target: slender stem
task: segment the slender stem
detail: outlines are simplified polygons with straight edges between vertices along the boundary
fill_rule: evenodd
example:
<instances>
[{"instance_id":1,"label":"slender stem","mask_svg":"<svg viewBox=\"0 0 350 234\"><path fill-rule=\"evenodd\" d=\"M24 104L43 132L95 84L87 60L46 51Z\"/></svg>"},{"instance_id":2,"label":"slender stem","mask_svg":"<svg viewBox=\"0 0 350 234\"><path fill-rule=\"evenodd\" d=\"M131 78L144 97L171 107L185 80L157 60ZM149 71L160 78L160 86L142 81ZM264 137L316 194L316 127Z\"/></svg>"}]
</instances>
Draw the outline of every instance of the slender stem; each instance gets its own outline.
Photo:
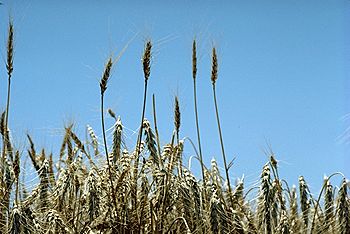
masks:
<instances>
[{"instance_id":1,"label":"slender stem","mask_svg":"<svg viewBox=\"0 0 350 234\"><path fill-rule=\"evenodd\" d=\"M142 136L143 128L143 123L145 112L146 101L147 93L147 79L145 79L144 88L143 106L142 110L141 123L139 132L138 137L136 149L136 161L134 169L135 177L136 181L137 179L137 173L139 161L140 148Z\"/></svg>"},{"instance_id":2,"label":"slender stem","mask_svg":"<svg viewBox=\"0 0 350 234\"><path fill-rule=\"evenodd\" d=\"M136 157L135 161L134 170L134 206L136 210L137 198L137 176L138 172L139 158L141 142L143 129L143 123L145 112L146 101L147 93L147 88L148 82L147 84L147 79L145 79L144 87L144 91L143 104L141 120L141 124L138 136L137 144L136 149L136 153L135 157ZM139 220L139 218L136 219Z\"/></svg>"},{"instance_id":3,"label":"slender stem","mask_svg":"<svg viewBox=\"0 0 350 234\"><path fill-rule=\"evenodd\" d=\"M202 173L202 177L203 183L205 186L205 181L204 166L202 153L200 137L199 123L198 118L197 100L196 87L196 80L194 77L193 81L194 87L194 98L195 114L196 122L197 136L199 152Z\"/></svg>"},{"instance_id":4,"label":"slender stem","mask_svg":"<svg viewBox=\"0 0 350 234\"><path fill-rule=\"evenodd\" d=\"M182 157L182 153L179 158L178 165L178 176L181 177L182 177L182 166L183 162ZM179 145L179 131L176 129L175 128L175 133L177 141L176 142L178 147Z\"/></svg>"},{"instance_id":5,"label":"slender stem","mask_svg":"<svg viewBox=\"0 0 350 234\"><path fill-rule=\"evenodd\" d=\"M199 153L199 157L201 166L202 178L203 183L203 187L202 206L203 210L207 209L206 208L206 202L207 198L206 191L206 183L204 169L204 165L202 153L200 137L199 123L198 118L197 100L196 83L196 79L197 78L193 77L193 84L194 98L195 116L197 133L197 137ZM206 228L202 227L202 233L205 233L205 229Z\"/></svg>"},{"instance_id":6,"label":"slender stem","mask_svg":"<svg viewBox=\"0 0 350 234\"><path fill-rule=\"evenodd\" d=\"M2 158L2 162L4 162L6 157L7 143L7 141L10 139L8 138L10 137L6 136L8 132L8 117L10 101L10 96L11 78L11 74L9 74L8 78L7 95L7 101L5 113L5 119L4 128L5 132L3 138L3 145Z\"/></svg>"},{"instance_id":7,"label":"slender stem","mask_svg":"<svg viewBox=\"0 0 350 234\"><path fill-rule=\"evenodd\" d=\"M232 194L230 181L229 176L229 170L227 166L226 158L225 154L223 141L221 128L220 124L219 115L217 104L216 93L215 83L213 83L213 92L215 108L217 122L219 133L221 148L224 164L226 176L227 181L228 185L229 192L229 196L232 203L232 198L231 196Z\"/></svg>"},{"instance_id":8,"label":"slender stem","mask_svg":"<svg viewBox=\"0 0 350 234\"><path fill-rule=\"evenodd\" d=\"M179 144L179 131L175 131L176 135L176 137L177 141L176 142L178 146ZM180 160L182 160L181 158Z\"/></svg>"},{"instance_id":9,"label":"slender stem","mask_svg":"<svg viewBox=\"0 0 350 234\"><path fill-rule=\"evenodd\" d=\"M179 159L178 166L178 173L179 177L182 177L182 164L183 166L182 154L181 154ZM179 145L179 133L180 132L176 131L177 145L178 147Z\"/></svg>"},{"instance_id":10,"label":"slender stem","mask_svg":"<svg viewBox=\"0 0 350 234\"><path fill-rule=\"evenodd\" d=\"M156 116L156 107L155 100L155 96L153 93L152 97L153 111L154 123L156 136L157 144L158 151L159 157L161 160L161 153L160 142L158 130ZM159 161L161 162L161 167L163 164L162 160Z\"/></svg>"},{"instance_id":11,"label":"slender stem","mask_svg":"<svg viewBox=\"0 0 350 234\"><path fill-rule=\"evenodd\" d=\"M107 145L105 130L104 115L104 96L102 92L101 94L101 119L102 129L104 145L106 157L108 168L108 169L110 180L111 187L113 199L114 204L117 205L116 200L112 178L112 175L110 167L108 152Z\"/></svg>"},{"instance_id":12,"label":"slender stem","mask_svg":"<svg viewBox=\"0 0 350 234\"><path fill-rule=\"evenodd\" d=\"M7 168L5 166L6 154L7 148L7 144L9 140L8 121L8 117L10 101L10 97L11 77L11 73L9 73L8 76L7 98L7 102L6 107L4 129L3 143L2 160L1 162L4 169L2 175L3 176L5 176ZM1 206L5 207L1 210L0 218L0 222L1 222L5 221L3 220L4 216L6 218L6 214L4 215L4 212L8 212L10 203L9 201L10 197L8 195L10 191L10 187L7 182L6 184L7 188L6 189L7 191L4 197L4 203L1 202ZM2 227L6 230L6 224ZM13 157L10 157L11 161L13 161ZM0 226L1 228L1 223Z\"/></svg>"},{"instance_id":13,"label":"slender stem","mask_svg":"<svg viewBox=\"0 0 350 234\"><path fill-rule=\"evenodd\" d=\"M19 203L19 182L17 177L16 182L16 188L15 195L15 199L17 206Z\"/></svg>"},{"instance_id":14,"label":"slender stem","mask_svg":"<svg viewBox=\"0 0 350 234\"><path fill-rule=\"evenodd\" d=\"M142 110L141 123L139 132L138 137L136 153L136 156L137 162L139 161L140 147L142 136L143 127L143 123L145 112L146 102L147 92L147 88L148 84L147 80L145 80L144 89L143 106Z\"/></svg>"},{"instance_id":15,"label":"slender stem","mask_svg":"<svg viewBox=\"0 0 350 234\"><path fill-rule=\"evenodd\" d=\"M102 93L101 98L101 118L103 138L104 142L104 146L107 162L108 166L109 165L108 150L106 139L105 131L104 116L104 96Z\"/></svg>"},{"instance_id":16,"label":"slender stem","mask_svg":"<svg viewBox=\"0 0 350 234\"><path fill-rule=\"evenodd\" d=\"M7 99L6 109L5 122L5 130L7 130L8 126L8 120L10 100L10 94L11 78L11 74L9 74L8 78L8 82Z\"/></svg>"}]
</instances>

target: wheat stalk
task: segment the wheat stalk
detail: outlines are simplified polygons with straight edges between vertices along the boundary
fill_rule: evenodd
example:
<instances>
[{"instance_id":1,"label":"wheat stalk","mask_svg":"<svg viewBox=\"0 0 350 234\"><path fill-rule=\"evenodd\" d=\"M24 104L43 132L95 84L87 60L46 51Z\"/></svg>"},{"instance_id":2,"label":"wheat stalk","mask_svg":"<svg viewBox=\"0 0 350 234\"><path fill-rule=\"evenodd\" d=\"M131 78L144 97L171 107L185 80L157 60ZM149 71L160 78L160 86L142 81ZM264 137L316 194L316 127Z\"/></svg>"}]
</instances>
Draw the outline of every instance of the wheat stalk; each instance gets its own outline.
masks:
<instances>
[{"instance_id":1,"label":"wheat stalk","mask_svg":"<svg viewBox=\"0 0 350 234\"><path fill-rule=\"evenodd\" d=\"M192 71L193 85L194 103L195 117L196 123L197 139L198 143L199 155L201 165L201 169L203 184L205 184L204 165L202 151L200 136L199 122L198 117L197 98L196 80L197 78L197 57L196 40L193 40L192 49ZM206 199L205 192L205 190L203 194L203 198L204 200Z\"/></svg>"},{"instance_id":2,"label":"wheat stalk","mask_svg":"<svg viewBox=\"0 0 350 234\"><path fill-rule=\"evenodd\" d=\"M160 159L160 162L162 168L163 166L163 160L161 158L161 153L160 142L158 130L156 114L156 107L155 96L153 93L152 98L153 115L154 123L154 125L156 137L158 153L158 155Z\"/></svg>"},{"instance_id":3,"label":"wheat stalk","mask_svg":"<svg viewBox=\"0 0 350 234\"><path fill-rule=\"evenodd\" d=\"M216 94L216 82L218 78L218 63L217 58L216 49L217 48L213 47L212 52L212 68L211 77L213 92L213 94L215 109L217 124L219 133L222 155L224 163L226 177L229 195L229 196L231 203L231 207L233 203L232 197L232 193L230 180L229 173L229 169L227 165L225 152L224 147L222 134L219 116Z\"/></svg>"},{"instance_id":4,"label":"wheat stalk","mask_svg":"<svg viewBox=\"0 0 350 234\"><path fill-rule=\"evenodd\" d=\"M133 203L135 208L137 201L137 178L139 162L139 157L141 146L141 142L143 130L143 123L145 114L146 104L147 93L148 81L150 76L151 68L150 64L151 62L151 56L152 44L150 40L149 39L146 43L142 59L142 63L144 75L144 89L143 102L141 118L140 128L136 145L136 154L135 156L136 158L134 166L134 195L134 199Z\"/></svg>"},{"instance_id":5,"label":"wheat stalk","mask_svg":"<svg viewBox=\"0 0 350 234\"><path fill-rule=\"evenodd\" d=\"M108 167L110 186L111 184L112 198L113 196L114 205L116 205L116 197L113 184L113 180L112 175L108 152L107 145L105 129L104 116L104 94L107 88L107 83L110 77L111 73L112 65L113 65L112 58L109 58L105 66L104 72L102 77L100 81L101 101L101 120L102 130L104 145L105 153Z\"/></svg>"}]
</instances>

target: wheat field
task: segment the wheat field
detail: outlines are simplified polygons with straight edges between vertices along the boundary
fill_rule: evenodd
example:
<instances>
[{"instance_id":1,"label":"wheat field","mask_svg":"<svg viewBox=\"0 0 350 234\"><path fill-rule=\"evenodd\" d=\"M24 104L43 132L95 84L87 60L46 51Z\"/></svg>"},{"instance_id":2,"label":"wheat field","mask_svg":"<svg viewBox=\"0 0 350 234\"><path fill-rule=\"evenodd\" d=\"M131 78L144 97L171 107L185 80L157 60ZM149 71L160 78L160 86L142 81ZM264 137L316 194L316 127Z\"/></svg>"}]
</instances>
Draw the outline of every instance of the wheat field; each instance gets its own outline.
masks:
<instances>
[{"instance_id":1,"label":"wheat field","mask_svg":"<svg viewBox=\"0 0 350 234\"><path fill-rule=\"evenodd\" d=\"M100 79L101 125L94 128L87 126L88 140L83 140L75 133L73 123L64 127L65 133L60 146L59 155L47 154L45 150L38 150L31 136L27 134L26 150L22 151L13 143L9 123L11 82L13 70L14 34L13 24L10 20L8 30L6 64L8 85L7 104L1 116L0 129L2 138L0 168L0 233L148 233L152 234L169 233L211 233L215 234L228 233L238 234L249 233L283 234L294 233L331 233L350 234L350 198L348 193L349 183L341 173L335 173L325 178L320 193L315 196L310 191L304 177L299 177L298 187L289 185L284 179L279 177L279 162L272 153L267 161L261 168L260 180L257 187L246 187L243 179L231 184L229 173L232 163L227 161L222 137L215 83L220 81L218 74L218 60L215 47L211 50L211 83L213 90L213 104L217 122L212 125L218 129L224 172L221 176L217 162L213 159L210 165L203 165L200 130L198 119L196 89L197 63L196 40L192 45L192 72L194 105L197 141L193 146L196 150L196 158L200 163L200 178L196 178L183 162L183 149L186 142L180 137L181 119L181 111L179 99L175 96L173 133L168 144L160 145L160 138L157 127L156 101L153 95L151 107L146 107L148 81L151 77L152 40L146 41L141 64L144 74L144 86L143 105L139 107L141 111L141 119L137 140L134 146L126 148L122 143L123 129L122 119L110 109L105 111L104 95L107 91L111 70L118 60L112 57L108 58ZM32 189L21 180L23 161L28 157L40 181ZM107 141L104 119L108 117L115 120L113 127L113 141ZM153 120L145 119L145 108L153 109ZM342 178L340 184L331 184L334 177ZM95 132L102 132L102 139L98 139Z\"/></svg>"}]
</instances>

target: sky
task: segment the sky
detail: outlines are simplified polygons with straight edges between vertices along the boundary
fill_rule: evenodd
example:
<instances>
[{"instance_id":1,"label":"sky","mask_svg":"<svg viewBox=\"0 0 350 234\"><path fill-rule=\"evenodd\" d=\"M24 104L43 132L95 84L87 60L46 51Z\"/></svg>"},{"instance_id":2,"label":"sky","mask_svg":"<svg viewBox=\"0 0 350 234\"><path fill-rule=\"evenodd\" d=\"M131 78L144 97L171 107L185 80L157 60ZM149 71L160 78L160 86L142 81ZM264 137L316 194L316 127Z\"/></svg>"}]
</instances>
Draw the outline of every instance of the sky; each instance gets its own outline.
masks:
<instances>
[{"instance_id":1,"label":"sky","mask_svg":"<svg viewBox=\"0 0 350 234\"><path fill-rule=\"evenodd\" d=\"M271 148L279 162L281 176L291 184L298 184L298 176L303 175L313 191L317 192L322 185L323 176L340 171L350 178L349 137L346 131L350 124L350 119L346 117L350 112L349 51L349 0L276 1L239 0L231 1L68 1L2 1L0 8L0 52L2 64L0 68L0 107L4 110L6 99L6 72L5 68L7 27L9 18L13 18L15 30L15 51L9 124L16 147L24 151L28 146L25 134L31 134L38 149L43 147L57 155L62 139L65 124L74 121L76 133L84 140L86 124L90 124L101 139L99 81L109 55L116 59L123 48L128 46L113 69L105 96L105 105L121 117L124 127L124 136L127 146L132 148L136 141L136 133L140 122L144 82L141 61L144 44L149 38L154 43L146 111L146 117L153 124L151 96L155 93L161 144L169 142L173 128L173 108L175 94L180 98L181 122L180 138L188 137L197 142L194 116L191 55L192 41L196 38L198 45L198 72L197 83L199 120L204 161L208 167L214 157L223 168L210 79L211 67L211 50L214 45L218 50L219 74L216 88L225 148L228 160L235 159L230 175L233 181L244 176L247 186L252 185L258 180L263 166L269 158L266 152ZM185 164L195 154L189 142L185 142L184 156ZM195 174L200 178L199 163L192 159L191 167ZM113 125L113 120L107 116L106 123L109 130ZM111 138L112 131L108 130L107 135Z\"/></svg>"}]
</instances>

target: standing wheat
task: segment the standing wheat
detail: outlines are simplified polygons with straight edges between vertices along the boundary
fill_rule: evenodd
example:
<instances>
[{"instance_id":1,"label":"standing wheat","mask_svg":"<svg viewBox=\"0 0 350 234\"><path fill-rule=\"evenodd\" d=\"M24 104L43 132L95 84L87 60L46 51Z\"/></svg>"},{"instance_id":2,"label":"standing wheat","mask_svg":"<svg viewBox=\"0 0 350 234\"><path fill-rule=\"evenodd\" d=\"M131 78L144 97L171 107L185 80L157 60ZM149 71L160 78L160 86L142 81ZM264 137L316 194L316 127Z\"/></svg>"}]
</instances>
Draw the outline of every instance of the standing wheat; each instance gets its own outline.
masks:
<instances>
[{"instance_id":1,"label":"standing wheat","mask_svg":"<svg viewBox=\"0 0 350 234\"><path fill-rule=\"evenodd\" d=\"M213 90L213 94L215 109L217 124L219 133L222 155L224 163L226 177L229 195L231 206L233 205L232 195L230 179L229 174L229 168L227 165L226 157L225 153L223 140L220 122L216 94L216 82L218 78L218 64L216 51L215 46L212 50L212 67L211 78Z\"/></svg>"},{"instance_id":2,"label":"standing wheat","mask_svg":"<svg viewBox=\"0 0 350 234\"><path fill-rule=\"evenodd\" d=\"M109 160L107 144L106 137L104 119L104 94L107 88L107 83L110 77L113 63L111 58L109 58L107 63L102 77L100 81L101 101L101 120L103 139L104 143L105 153L108 167L110 186L111 184L112 198L113 196L114 205L116 205L116 196L114 190L112 174L110 165Z\"/></svg>"}]
</instances>

